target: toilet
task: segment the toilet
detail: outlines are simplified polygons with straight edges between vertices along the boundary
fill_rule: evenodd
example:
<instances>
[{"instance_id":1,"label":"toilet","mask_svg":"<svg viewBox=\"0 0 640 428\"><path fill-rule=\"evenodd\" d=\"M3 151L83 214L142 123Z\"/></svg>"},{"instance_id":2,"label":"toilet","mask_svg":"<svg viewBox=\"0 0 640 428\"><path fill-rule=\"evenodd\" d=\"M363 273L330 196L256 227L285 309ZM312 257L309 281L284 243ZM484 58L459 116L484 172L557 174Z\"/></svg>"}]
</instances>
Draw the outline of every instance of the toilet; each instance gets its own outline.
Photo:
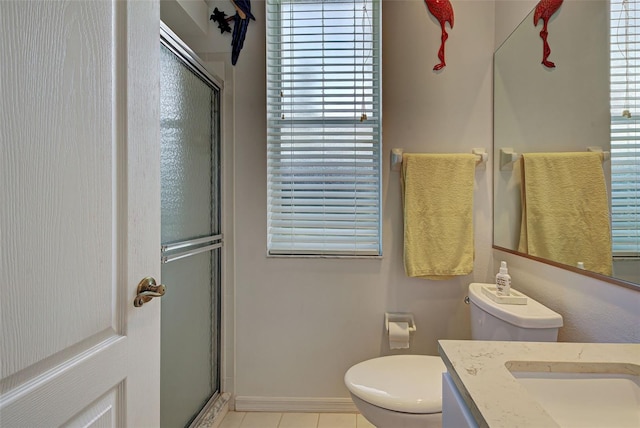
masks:
<instances>
[{"instance_id":1,"label":"toilet","mask_svg":"<svg viewBox=\"0 0 640 428\"><path fill-rule=\"evenodd\" d=\"M419 355L395 355L370 359L354 365L346 373L344 379L355 405L363 416L378 428L421 428L442 427L442 375L446 368L440 357ZM468 295L471 306L471 324L472 340L524 341L549 342L557 340L558 329L564 324L561 316L538 302L527 297L527 305L509 304L498 304L482 292L482 287L489 284L472 283L469 287Z\"/></svg>"}]
</instances>

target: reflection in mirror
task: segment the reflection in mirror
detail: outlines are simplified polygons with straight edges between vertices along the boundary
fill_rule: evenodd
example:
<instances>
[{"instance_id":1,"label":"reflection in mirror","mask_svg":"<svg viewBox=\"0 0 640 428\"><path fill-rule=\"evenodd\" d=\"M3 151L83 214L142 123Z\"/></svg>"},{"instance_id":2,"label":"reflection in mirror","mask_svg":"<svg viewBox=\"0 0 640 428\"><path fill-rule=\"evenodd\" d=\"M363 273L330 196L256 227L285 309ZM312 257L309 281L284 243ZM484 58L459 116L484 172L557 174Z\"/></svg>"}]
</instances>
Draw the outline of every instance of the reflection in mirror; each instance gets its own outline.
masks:
<instances>
[{"instance_id":1,"label":"reflection in mirror","mask_svg":"<svg viewBox=\"0 0 640 428\"><path fill-rule=\"evenodd\" d=\"M588 147L597 147L611 154L611 159L602 162L608 197L607 207L612 209L612 277L626 283L640 284L640 218L638 194L640 190L640 144L638 140L637 120L640 115L638 107L637 83L640 66L633 56L640 56L640 37L637 29L640 19L640 0L565 1L550 23L549 39L553 47L550 58L557 66L551 70L540 63L540 29L533 26L533 10L496 52L494 60L494 247L518 253L521 230L521 187L522 161L518 159L504 168L500 168L501 149L509 148L515 153L586 152ZM571 269L583 267L576 264ZM556 264L561 261L549 259Z\"/></svg>"}]
</instances>

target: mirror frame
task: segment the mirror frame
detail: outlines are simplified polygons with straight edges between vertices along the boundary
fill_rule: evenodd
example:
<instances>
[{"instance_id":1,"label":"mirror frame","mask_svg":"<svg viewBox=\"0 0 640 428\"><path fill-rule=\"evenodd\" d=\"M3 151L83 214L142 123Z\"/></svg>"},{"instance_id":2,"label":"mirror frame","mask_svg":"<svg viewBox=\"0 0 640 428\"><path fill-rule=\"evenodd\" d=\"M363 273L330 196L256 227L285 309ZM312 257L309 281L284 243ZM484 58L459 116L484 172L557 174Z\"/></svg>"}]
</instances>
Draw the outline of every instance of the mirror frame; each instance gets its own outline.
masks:
<instances>
[{"instance_id":1,"label":"mirror frame","mask_svg":"<svg viewBox=\"0 0 640 428\"><path fill-rule=\"evenodd\" d=\"M613 277L608 276L560 263L547 259L541 258L509 249L493 244L492 247L494 249L535 261L573 272L578 274L627 288L635 290L640 292L640 284L638 284Z\"/></svg>"}]
</instances>

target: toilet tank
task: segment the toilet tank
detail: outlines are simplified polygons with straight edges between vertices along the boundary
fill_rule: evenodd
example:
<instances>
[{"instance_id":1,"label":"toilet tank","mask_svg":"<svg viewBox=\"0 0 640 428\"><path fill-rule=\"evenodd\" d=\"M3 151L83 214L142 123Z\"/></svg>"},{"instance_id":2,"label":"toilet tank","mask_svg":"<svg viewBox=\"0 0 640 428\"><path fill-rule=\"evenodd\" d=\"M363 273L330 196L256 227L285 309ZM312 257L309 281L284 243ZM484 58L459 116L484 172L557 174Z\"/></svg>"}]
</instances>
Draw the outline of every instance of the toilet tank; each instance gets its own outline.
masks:
<instances>
[{"instance_id":1,"label":"toilet tank","mask_svg":"<svg viewBox=\"0 0 640 428\"><path fill-rule=\"evenodd\" d=\"M562 316L527 296L527 304L523 305L511 304L501 304L494 301L482 292L482 286L496 286L492 284L472 283L469 287L469 298L471 306L471 325L472 339L477 340L520 341L550 342L557 341L558 330L563 324Z\"/></svg>"}]
</instances>

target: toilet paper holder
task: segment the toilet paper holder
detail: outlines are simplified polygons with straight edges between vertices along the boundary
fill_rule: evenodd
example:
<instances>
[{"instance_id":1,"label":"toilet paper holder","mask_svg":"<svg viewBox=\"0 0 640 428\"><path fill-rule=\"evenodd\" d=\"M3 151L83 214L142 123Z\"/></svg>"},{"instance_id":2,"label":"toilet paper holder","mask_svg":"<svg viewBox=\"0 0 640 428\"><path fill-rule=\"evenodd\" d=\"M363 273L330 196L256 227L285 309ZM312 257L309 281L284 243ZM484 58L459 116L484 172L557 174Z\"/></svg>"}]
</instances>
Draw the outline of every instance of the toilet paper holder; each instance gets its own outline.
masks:
<instances>
[{"instance_id":1,"label":"toilet paper holder","mask_svg":"<svg viewBox=\"0 0 640 428\"><path fill-rule=\"evenodd\" d=\"M415 332L417 328L415 322L414 317L412 313L390 312L385 312L385 328L387 333L389 333L389 322L407 322L408 326L408 332Z\"/></svg>"}]
</instances>

